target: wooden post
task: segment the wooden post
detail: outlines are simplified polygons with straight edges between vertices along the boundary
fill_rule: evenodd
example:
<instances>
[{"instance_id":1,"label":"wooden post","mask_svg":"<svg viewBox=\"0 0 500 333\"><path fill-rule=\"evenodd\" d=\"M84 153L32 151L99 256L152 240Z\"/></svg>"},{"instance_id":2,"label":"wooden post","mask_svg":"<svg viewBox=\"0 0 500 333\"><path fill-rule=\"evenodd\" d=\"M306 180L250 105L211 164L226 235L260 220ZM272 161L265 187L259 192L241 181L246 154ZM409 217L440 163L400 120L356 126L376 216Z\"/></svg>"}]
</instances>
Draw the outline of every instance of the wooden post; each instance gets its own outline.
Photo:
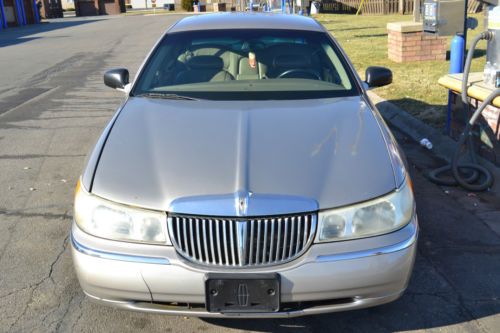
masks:
<instances>
[{"instance_id":1,"label":"wooden post","mask_svg":"<svg viewBox=\"0 0 500 333\"><path fill-rule=\"evenodd\" d=\"M416 22L420 22L421 18L420 8L421 2L420 0L414 0L414 21Z\"/></svg>"},{"instance_id":2,"label":"wooden post","mask_svg":"<svg viewBox=\"0 0 500 333\"><path fill-rule=\"evenodd\" d=\"M399 14L404 14L404 1L406 0L399 0L398 5L398 10Z\"/></svg>"}]
</instances>

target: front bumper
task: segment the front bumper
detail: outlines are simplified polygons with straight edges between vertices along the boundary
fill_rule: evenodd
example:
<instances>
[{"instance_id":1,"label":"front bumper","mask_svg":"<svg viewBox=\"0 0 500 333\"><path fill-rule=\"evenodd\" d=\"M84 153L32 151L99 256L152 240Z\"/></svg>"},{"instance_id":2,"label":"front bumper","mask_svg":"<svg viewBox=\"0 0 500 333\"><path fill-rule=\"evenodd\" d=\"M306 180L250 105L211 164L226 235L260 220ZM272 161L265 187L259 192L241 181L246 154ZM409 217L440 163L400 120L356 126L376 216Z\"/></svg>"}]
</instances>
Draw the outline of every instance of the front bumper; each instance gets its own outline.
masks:
<instances>
[{"instance_id":1,"label":"front bumper","mask_svg":"<svg viewBox=\"0 0 500 333\"><path fill-rule=\"evenodd\" d=\"M173 247L133 244L106 240L88 235L74 225L72 231L72 255L77 275L84 292L93 300L120 308L157 313L205 317L256 317L269 318L290 317L363 308L391 302L401 296L407 286L415 259L418 225L416 217L403 229L386 235L356 240L312 245L304 255L292 262L272 267L245 269L219 269L193 265L178 255ZM207 312L204 307L205 299L205 276L206 272L245 273L261 273L278 272L281 278L281 302L283 306L281 312L233 314Z\"/></svg>"}]
</instances>

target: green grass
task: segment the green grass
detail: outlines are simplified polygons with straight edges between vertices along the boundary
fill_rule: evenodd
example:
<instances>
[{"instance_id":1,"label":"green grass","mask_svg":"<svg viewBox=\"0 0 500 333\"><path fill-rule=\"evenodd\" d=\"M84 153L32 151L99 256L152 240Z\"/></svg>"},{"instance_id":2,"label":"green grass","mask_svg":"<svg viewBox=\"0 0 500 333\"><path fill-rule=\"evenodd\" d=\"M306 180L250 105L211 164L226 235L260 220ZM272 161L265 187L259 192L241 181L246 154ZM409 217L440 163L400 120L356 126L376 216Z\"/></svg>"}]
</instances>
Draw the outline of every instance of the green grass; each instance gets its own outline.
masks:
<instances>
[{"instance_id":1,"label":"green grass","mask_svg":"<svg viewBox=\"0 0 500 333\"><path fill-rule=\"evenodd\" d=\"M162 7L157 7L156 10L151 8L151 9L140 10L132 11L128 11L120 15L128 16L147 15L170 15L182 13L186 12L182 10L170 11L167 10Z\"/></svg>"},{"instance_id":2,"label":"green grass","mask_svg":"<svg viewBox=\"0 0 500 333\"><path fill-rule=\"evenodd\" d=\"M370 66L384 66L390 68L394 75L394 81L391 85L376 89L375 93L399 106L418 118L436 127L443 126L446 116L447 90L436 83L440 77L448 73L449 67L449 61L436 61L414 62L399 64L388 59L386 24L390 22L407 21L412 20L412 16L395 15L379 16L360 16L337 14L321 14L316 17L333 35L337 39L348 55L362 79L365 69ZM486 45L483 41L476 52L478 56L473 60L472 71L482 71L485 63L485 53ZM474 36L481 31L483 22L482 15L475 15L479 22L479 27L474 31L469 31L469 37Z\"/></svg>"}]
</instances>

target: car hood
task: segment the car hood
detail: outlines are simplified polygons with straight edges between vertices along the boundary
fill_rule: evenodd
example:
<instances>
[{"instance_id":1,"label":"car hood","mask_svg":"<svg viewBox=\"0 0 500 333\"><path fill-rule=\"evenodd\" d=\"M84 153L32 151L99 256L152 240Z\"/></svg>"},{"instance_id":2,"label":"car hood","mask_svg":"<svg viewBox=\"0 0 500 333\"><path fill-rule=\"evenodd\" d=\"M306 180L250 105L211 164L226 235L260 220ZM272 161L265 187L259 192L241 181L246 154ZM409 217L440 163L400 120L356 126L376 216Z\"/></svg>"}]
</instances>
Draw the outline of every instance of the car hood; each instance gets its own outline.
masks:
<instances>
[{"instance_id":1,"label":"car hood","mask_svg":"<svg viewBox=\"0 0 500 333\"><path fill-rule=\"evenodd\" d=\"M394 174L386 143L374 114L366 103L359 97L311 100L277 101L183 101L137 98L131 97L121 110L108 136L96 169L91 191L96 195L118 202L157 210L205 215L271 215L337 207L367 200L388 193L396 187Z\"/></svg>"}]
</instances>

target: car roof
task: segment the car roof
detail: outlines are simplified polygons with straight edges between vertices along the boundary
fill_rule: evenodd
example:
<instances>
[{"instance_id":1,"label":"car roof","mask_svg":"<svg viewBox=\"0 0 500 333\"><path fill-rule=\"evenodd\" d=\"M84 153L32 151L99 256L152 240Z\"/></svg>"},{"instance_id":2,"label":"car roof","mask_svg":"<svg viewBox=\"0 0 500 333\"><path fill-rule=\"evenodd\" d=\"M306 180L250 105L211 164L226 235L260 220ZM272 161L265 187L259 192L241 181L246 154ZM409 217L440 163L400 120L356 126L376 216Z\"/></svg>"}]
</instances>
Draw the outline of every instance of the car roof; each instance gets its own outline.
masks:
<instances>
[{"instance_id":1,"label":"car roof","mask_svg":"<svg viewBox=\"0 0 500 333\"><path fill-rule=\"evenodd\" d=\"M175 24L168 32L194 31L201 30L234 29L234 28L243 29L274 29L297 30L317 31L324 32L323 28L318 22L311 18L298 15L267 13L216 13L212 14L206 14L190 16L182 19Z\"/></svg>"}]
</instances>

